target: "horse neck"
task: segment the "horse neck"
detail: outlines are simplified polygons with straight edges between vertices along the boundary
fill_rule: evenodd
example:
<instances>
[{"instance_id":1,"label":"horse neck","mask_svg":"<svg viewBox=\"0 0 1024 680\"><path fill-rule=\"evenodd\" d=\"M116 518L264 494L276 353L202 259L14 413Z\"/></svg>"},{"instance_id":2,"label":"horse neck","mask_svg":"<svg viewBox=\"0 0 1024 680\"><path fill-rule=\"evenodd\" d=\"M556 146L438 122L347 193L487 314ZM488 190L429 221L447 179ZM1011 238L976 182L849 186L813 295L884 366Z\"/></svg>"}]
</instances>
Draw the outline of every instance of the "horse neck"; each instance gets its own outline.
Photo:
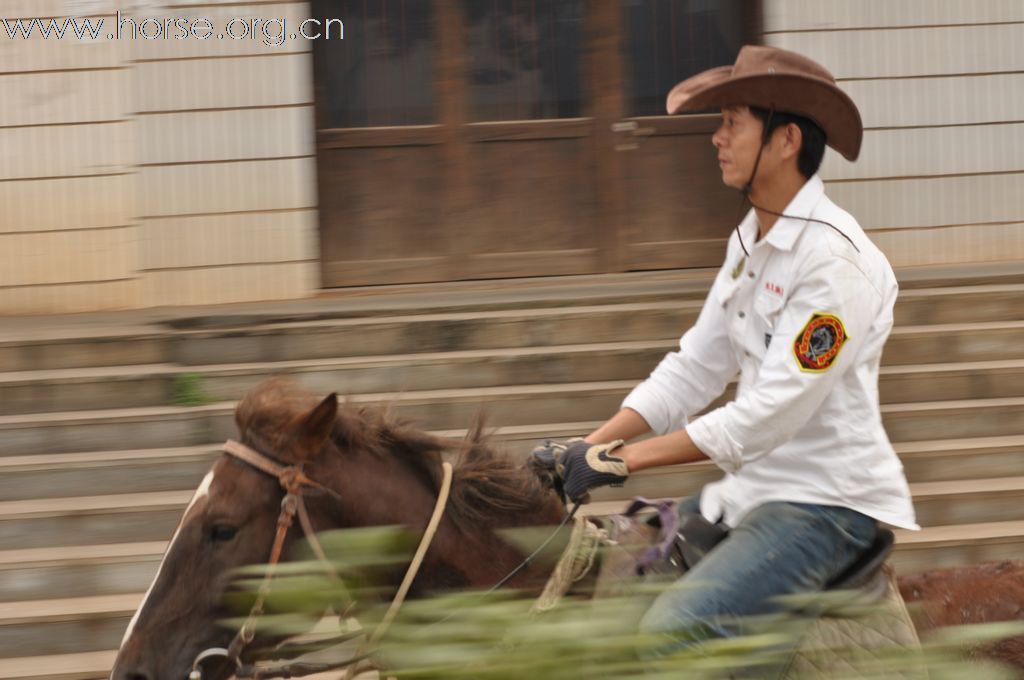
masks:
<instances>
[{"instance_id":1,"label":"horse neck","mask_svg":"<svg viewBox=\"0 0 1024 680\"><path fill-rule=\"evenodd\" d=\"M490 587L514 570L526 556L522 550L502 537L499 530L508 528L558 525L564 514L564 507L553 492L548 501L528 512L499 518L486 518L481 521L455 522L449 507L443 515L415 582L413 594L428 590ZM380 461L362 461L363 482L349 478L356 465L324 467L310 472L320 482L332 489L341 489L341 501L321 497L309 505L316 531L340 527L388 525L403 525L410 528L417 540L422 536L437 504L437 496L409 473L393 466L379 465ZM521 587L537 579L537 567L525 569L508 584Z\"/></svg>"},{"instance_id":2,"label":"horse neck","mask_svg":"<svg viewBox=\"0 0 1024 680\"><path fill-rule=\"evenodd\" d=\"M519 568L527 556L521 547L509 541L503 534L503 530L532 527L549 527L552 532L564 516L564 507L553 492L548 502L531 510L511 516L487 518L482 521L462 522L458 527L450 519L442 523L432 547L435 558L429 569L425 563L424 583L436 582L432 587L455 587L460 586L474 588L491 587ZM547 577L550 565L532 563L522 568L507 584L511 587L527 588L541 584ZM453 574L465 576L463 583L447 581Z\"/></svg>"}]
</instances>

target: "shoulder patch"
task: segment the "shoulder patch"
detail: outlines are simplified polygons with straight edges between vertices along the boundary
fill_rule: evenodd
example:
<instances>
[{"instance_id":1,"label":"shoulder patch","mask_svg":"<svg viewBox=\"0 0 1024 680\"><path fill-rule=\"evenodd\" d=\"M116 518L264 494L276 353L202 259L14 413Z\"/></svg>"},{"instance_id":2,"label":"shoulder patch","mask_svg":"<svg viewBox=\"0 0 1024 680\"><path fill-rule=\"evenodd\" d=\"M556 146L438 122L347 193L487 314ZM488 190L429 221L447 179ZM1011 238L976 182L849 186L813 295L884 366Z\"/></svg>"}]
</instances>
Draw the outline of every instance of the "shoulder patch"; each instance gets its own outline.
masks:
<instances>
[{"instance_id":1,"label":"shoulder patch","mask_svg":"<svg viewBox=\"0 0 1024 680\"><path fill-rule=\"evenodd\" d=\"M794 341L794 355L802 371L821 372L829 369L835 361L843 345L848 339L844 325L838 317L832 314L814 313Z\"/></svg>"}]
</instances>

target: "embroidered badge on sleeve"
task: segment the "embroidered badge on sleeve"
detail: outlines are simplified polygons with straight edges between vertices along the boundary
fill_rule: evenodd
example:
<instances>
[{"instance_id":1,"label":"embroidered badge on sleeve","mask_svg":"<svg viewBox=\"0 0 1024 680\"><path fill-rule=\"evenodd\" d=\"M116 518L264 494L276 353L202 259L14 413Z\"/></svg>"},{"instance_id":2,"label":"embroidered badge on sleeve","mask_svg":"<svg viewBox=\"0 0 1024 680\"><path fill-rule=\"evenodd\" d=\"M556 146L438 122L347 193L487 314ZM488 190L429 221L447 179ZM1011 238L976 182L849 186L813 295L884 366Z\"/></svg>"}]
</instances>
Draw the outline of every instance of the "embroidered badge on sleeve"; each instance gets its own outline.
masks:
<instances>
[{"instance_id":1,"label":"embroidered badge on sleeve","mask_svg":"<svg viewBox=\"0 0 1024 680\"><path fill-rule=\"evenodd\" d=\"M848 336L841 320L833 314L814 313L794 342L794 353L802 371L818 372L828 370L835 361Z\"/></svg>"}]
</instances>

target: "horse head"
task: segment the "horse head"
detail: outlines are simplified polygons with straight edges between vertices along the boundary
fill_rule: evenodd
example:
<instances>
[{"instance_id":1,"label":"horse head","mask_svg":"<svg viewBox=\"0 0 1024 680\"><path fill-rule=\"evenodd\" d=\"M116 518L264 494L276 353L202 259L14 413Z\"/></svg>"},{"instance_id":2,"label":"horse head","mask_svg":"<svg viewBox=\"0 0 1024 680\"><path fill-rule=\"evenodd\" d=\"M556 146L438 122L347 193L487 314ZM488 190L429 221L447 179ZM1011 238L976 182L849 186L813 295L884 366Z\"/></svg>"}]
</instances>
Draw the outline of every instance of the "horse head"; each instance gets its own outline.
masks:
<instances>
[{"instance_id":1,"label":"horse head","mask_svg":"<svg viewBox=\"0 0 1024 680\"><path fill-rule=\"evenodd\" d=\"M284 493L278 480L232 457L222 455L203 479L174 532L152 584L125 632L112 675L112 680L136 680L181 679L187 677L197 656L207 649L228 647L236 633L217 624L227 613L221 600L231 581L232 572L239 567L266 562L276 533L276 523ZM338 411L337 397L332 394L310 408L285 396L281 389L270 388L253 392L250 399L242 402L235 414L242 442L283 466L313 466L326 450ZM216 657L203 666L203 678L229 678L234 666ZM289 552L296 536L290 536L284 550Z\"/></svg>"},{"instance_id":2,"label":"horse head","mask_svg":"<svg viewBox=\"0 0 1024 680\"><path fill-rule=\"evenodd\" d=\"M268 379L252 390L240 401L235 414L241 444L278 468L302 473L313 486L302 495L313 530L382 525L405 525L414 533L422 532L432 512L440 483L442 454L449 450L460 454L448 508L413 587L412 595L436 588L480 587L493 584L523 556L520 550L504 541L494 528L557 523L562 510L559 500L526 469L493 452L478 430L461 445L409 426L380 409L339 407L335 394L319 399L287 379ZM225 453L217 460L196 491L170 541L151 586L127 628L110 680L181 680L189 675L198 656L210 650L231 648L238 632L218 624L230 613L222 603L237 568L267 562L274 546L286 483L259 466ZM236 668L236 662L215 653L201 667L203 680L225 680ZM280 547L281 561L289 560L303 532L297 522L284 536ZM523 585L528 573L510 584Z\"/></svg>"}]
</instances>

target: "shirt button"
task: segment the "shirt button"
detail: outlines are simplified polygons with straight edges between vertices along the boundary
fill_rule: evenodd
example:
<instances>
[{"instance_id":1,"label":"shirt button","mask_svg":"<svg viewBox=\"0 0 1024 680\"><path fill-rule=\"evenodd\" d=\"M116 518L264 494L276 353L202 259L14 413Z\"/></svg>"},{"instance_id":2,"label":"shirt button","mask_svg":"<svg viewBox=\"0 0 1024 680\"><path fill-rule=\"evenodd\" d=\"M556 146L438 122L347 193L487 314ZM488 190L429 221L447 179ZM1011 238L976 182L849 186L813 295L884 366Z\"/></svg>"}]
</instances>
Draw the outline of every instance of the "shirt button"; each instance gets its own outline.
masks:
<instances>
[{"instance_id":1,"label":"shirt button","mask_svg":"<svg viewBox=\"0 0 1024 680\"><path fill-rule=\"evenodd\" d=\"M755 272L751 271L749 271L748 274L749 278L754 278L755 276Z\"/></svg>"},{"instance_id":2,"label":"shirt button","mask_svg":"<svg viewBox=\"0 0 1024 680\"><path fill-rule=\"evenodd\" d=\"M739 318L745 318L745 312L741 311L738 314Z\"/></svg>"}]
</instances>

